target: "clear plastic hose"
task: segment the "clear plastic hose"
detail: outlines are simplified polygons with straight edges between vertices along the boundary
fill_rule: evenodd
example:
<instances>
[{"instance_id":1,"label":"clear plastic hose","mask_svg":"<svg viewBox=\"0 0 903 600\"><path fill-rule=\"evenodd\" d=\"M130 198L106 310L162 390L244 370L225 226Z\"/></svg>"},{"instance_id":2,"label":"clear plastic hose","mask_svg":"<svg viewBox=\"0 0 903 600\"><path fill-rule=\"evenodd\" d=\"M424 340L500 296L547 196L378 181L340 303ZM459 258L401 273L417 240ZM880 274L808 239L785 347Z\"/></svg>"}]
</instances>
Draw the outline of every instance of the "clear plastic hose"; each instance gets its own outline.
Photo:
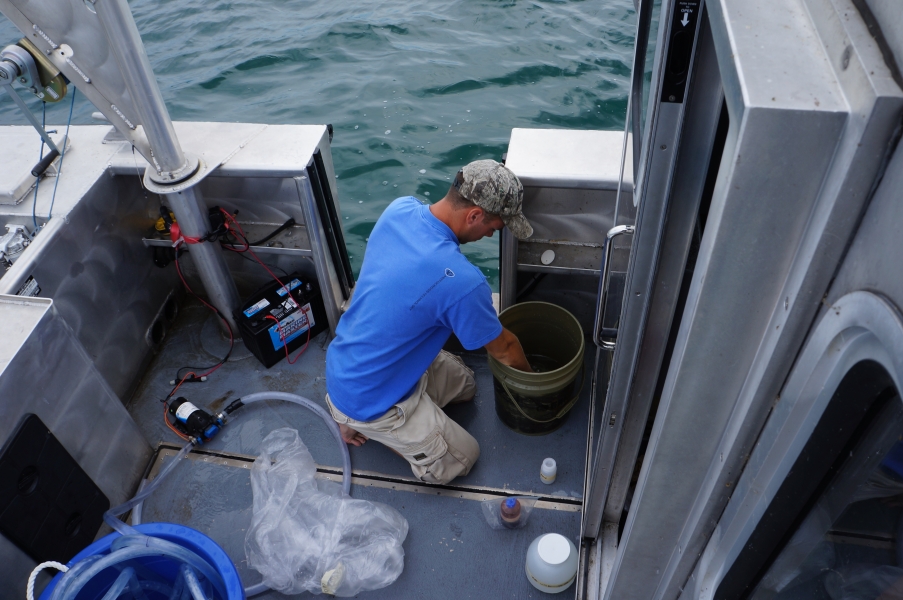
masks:
<instances>
[{"instance_id":1,"label":"clear plastic hose","mask_svg":"<svg viewBox=\"0 0 903 600\"><path fill-rule=\"evenodd\" d=\"M255 402L270 400L279 400L291 402L305 407L320 416L332 434L339 446L343 462L343 493L350 496L351 478L351 466L350 455L346 444L342 438L338 425L328 412L315 402L299 395L281 392L267 391L249 395L241 398L241 404L245 405ZM245 587L244 592L247 597L252 597L268 591L269 587L262 583Z\"/></svg>"},{"instance_id":2,"label":"clear plastic hose","mask_svg":"<svg viewBox=\"0 0 903 600\"><path fill-rule=\"evenodd\" d=\"M159 538L142 534L119 537L111 545L111 553L127 548L145 548L158 551L162 554L178 559L183 563L191 566L215 586L222 597L226 597L225 588L221 577L214 567L197 554L181 545Z\"/></svg>"},{"instance_id":3,"label":"clear plastic hose","mask_svg":"<svg viewBox=\"0 0 903 600\"><path fill-rule=\"evenodd\" d=\"M180 566L180 571L193 600L206 600L207 596L202 589L199 581L195 573L186 563Z\"/></svg>"},{"instance_id":4,"label":"clear plastic hose","mask_svg":"<svg viewBox=\"0 0 903 600\"><path fill-rule=\"evenodd\" d=\"M223 580L212 566L196 554L179 545L143 534L117 517L131 510L133 525L140 524L143 501L150 496L188 453L194 445L191 441L163 468L150 484L141 487L134 498L107 511L104 515L104 521L123 536L112 543L110 555L89 557L76 565L61 578L50 600L68 600L75 597L82 587L102 570L116 564L142 556L164 555L180 561L202 574L225 597ZM337 424L321 406L302 396L281 392L270 391L257 393L241 398L241 405L267 400L278 400L290 402L303 406L320 416L339 445L343 461L343 493L350 496L351 476L350 455ZM270 588L260 583L246 588L244 593L249 597L265 592ZM191 588L194 582L188 582Z\"/></svg>"},{"instance_id":5,"label":"clear plastic hose","mask_svg":"<svg viewBox=\"0 0 903 600\"><path fill-rule=\"evenodd\" d=\"M221 598L226 598L225 585L219 573L205 560L187 548L156 538L140 535L135 536L124 536L116 540L118 547L112 548L110 553L104 556L90 558L90 564L85 568L69 570L57 584L50 600L73 600L83 588L103 570L137 558L165 556L191 566L195 570L203 574L217 590Z\"/></svg>"},{"instance_id":6,"label":"clear plastic hose","mask_svg":"<svg viewBox=\"0 0 903 600\"><path fill-rule=\"evenodd\" d=\"M270 589L268 586L261 582L252 586L244 587L245 596L249 598L263 593Z\"/></svg>"},{"instance_id":7,"label":"clear plastic hose","mask_svg":"<svg viewBox=\"0 0 903 600\"><path fill-rule=\"evenodd\" d=\"M340 447L343 461L343 491L345 495L350 495L351 477L351 466L350 455L346 444L342 438L338 425L327 411L313 401L299 395L281 392L267 391L249 395L241 398L241 402L245 405L255 402L266 400L279 400L291 402L304 406L320 416L333 435Z\"/></svg>"},{"instance_id":8,"label":"clear plastic hose","mask_svg":"<svg viewBox=\"0 0 903 600\"><path fill-rule=\"evenodd\" d=\"M139 488L139 493L130 500L105 512L103 517L106 524L123 535L141 535L135 528L121 521L118 517L139 505L156 490L165 478L179 463L181 459L185 457L193 446L193 442L189 442L182 449L158 474L152 482L143 489ZM140 517L138 521L132 520L135 525L140 524Z\"/></svg>"},{"instance_id":9,"label":"clear plastic hose","mask_svg":"<svg viewBox=\"0 0 903 600\"><path fill-rule=\"evenodd\" d=\"M186 569L188 564L192 569L188 571L194 579L186 582L179 579L175 585L180 588L187 584L196 599L201 586L193 572L198 571L216 588L221 598L226 598L225 584L216 569L200 556L184 547L162 539L144 535L136 529L120 520L118 516L136 508L140 522L140 509L144 500L152 494L188 453L194 445L191 441L163 468L149 485L142 485L134 498L107 511L104 515L104 521L123 536L111 542L110 553L104 556L96 555L85 558L65 573L55 587L50 600L69 600L76 597L83 587L103 570L133 559L148 556L165 556L182 563ZM137 584L138 589L149 589L144 582L133 581L135 572L126 567L111 589L116 597L128 585L131 589ZM169 594L172 590L162 585L162 592ZM161 587L155 583L149 587Z\"/></svg>"}]
</instances>

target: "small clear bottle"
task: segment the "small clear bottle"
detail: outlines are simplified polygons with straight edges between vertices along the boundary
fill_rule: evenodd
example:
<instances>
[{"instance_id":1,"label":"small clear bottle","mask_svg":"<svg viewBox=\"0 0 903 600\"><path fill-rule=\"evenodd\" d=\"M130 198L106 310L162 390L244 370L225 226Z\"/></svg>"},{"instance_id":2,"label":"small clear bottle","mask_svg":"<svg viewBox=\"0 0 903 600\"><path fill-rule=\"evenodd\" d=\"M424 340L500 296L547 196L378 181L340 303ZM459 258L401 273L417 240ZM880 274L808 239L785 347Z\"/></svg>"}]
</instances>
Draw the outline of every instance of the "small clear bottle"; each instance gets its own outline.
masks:
<instances>
[{"instance_id":1,"label":"small clear bottle","mask_svg":"<svg viewBox=\"0 0 903 600\"><path fill-rule=\"evenodd\" d=\"M541 481L545 484L550 485L555 481L557 474L557 466L556 461L552 458L547 458L543 460L540 472Z\"/></svg>"}]
</instances>

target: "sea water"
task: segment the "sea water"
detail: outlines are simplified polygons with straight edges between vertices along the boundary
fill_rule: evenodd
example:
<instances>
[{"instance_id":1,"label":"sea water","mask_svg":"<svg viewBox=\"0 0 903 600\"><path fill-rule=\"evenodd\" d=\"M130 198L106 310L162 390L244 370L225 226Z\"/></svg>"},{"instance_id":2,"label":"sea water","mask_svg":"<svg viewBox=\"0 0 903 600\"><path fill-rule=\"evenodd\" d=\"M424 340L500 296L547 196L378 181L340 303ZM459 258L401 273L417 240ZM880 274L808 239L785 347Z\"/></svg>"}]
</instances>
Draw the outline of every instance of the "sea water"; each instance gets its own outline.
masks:
<instances>
[{"instance_id":1,"label":"sea water","mask_svg":"<svg viewBox=\"0 0 903 600\"><path fill-rule=\"evenodd\" d=\"M130 5L173 120L273 123L277 124L332 123L336 131L332 146L345 235L355 273L359 271L369 234L378 216L395 197L411 194L429 203L442 198L457 170L469 161L484 158L502 159L513 127L622 130L625 114L635 22L633 0L556 1L542 0L253 0L242 2L208 0L132 0ZM497 288L498 236L462 246L464 251ZM28 123L5 93L0 96L0 125ZM0 15L0 48L17 41L22 33ZM93 105L77 95L73 124L90 124ZM65 124L69 99L47 107L48 124ZM40 101L18 89L40 118ZM36 133L34 153L37 162L40 141Z\"/></svg>"}]
</instances>

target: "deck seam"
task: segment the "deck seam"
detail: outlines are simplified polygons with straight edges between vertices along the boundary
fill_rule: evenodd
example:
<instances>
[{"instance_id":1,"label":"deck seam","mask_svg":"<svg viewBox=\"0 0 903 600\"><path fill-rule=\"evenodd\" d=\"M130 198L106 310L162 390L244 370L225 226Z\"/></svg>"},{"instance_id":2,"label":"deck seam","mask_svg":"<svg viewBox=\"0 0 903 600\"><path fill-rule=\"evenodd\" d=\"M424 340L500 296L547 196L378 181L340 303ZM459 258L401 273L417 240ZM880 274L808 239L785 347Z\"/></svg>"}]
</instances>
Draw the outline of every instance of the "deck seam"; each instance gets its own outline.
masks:
<instances>
[{"instance_id":1,"label":"deck seam","mask_svg":"<svg viewBox=\"0 0 903 600\"><path fill-rule=\"evenodd\" d=\"M368 471L356 471L352 468L352 484L434 495L449 496L479 501L500 497L525 496L537 498L536 508L572 512L581 511L583 504L582 499L540 494L531 491L475 486L458 486L431 484L412 479L386 475ZM196 448L189 452L186 459L212 463L237 468L249 469L257 457L248 455ZM175 456L182 447L176 444L161 442L158 446L146 475L147 480L152 480L160 469L163 458ZM331 480L341 480L342 472L340 468L317 465L317 474Z\"/></svg>"}]
</instances>

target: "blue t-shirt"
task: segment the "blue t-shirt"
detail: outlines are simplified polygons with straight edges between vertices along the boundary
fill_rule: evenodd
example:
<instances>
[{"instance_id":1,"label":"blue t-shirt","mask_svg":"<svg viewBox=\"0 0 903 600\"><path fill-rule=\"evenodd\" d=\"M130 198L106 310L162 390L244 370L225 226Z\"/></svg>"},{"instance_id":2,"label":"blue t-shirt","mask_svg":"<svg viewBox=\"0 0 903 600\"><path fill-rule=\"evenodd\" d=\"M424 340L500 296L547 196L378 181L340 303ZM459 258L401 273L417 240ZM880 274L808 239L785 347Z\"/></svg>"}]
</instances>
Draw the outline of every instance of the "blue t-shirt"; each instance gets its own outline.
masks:
<instances>
[{"instance_id":1,"label":"blue t-shirt","mask_svg":"<svg viewBox=\"0 0 903 600\"><path fill-rule=\"evenodd\" d=\"M326 382L330 400L343 414L360 421L373 420L407 397L453 332L467 350L479 349L500 335L503 330L491 301L491 291L484 275L462 255L456 237L449 227L432 215L428 207L412 196L394 200L378 220L371 234L352 302L339 322L335 338L328 348L326 363Z\"/></svg>"}]
</instances>

